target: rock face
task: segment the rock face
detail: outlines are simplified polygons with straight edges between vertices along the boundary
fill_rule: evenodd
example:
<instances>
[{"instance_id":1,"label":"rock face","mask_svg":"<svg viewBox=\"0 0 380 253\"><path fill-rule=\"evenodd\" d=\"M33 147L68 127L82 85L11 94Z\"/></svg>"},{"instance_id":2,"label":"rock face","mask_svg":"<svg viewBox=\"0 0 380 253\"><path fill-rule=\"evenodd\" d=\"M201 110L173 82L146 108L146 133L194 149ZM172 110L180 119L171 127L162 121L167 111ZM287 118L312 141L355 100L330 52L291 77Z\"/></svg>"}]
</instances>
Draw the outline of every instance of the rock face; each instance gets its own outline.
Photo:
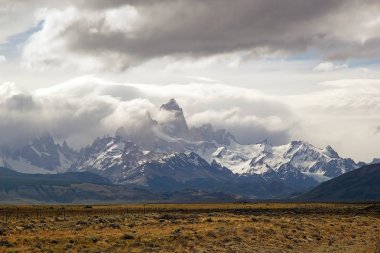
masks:
<instances>
[{"instance_id":1,"label":"rock face","mask_svg":"<svg viewBox=\"0 0 380 253\"><path fill-rule=\"evenodd\" d=\"M161 105L160 110L163 115L164 118L160 124L162 131L166 134L171 137L188 138L190 137L189 130L186 120L184 116L182 108L180 108L175 99L170 99L170 101L165 104Z\"/></svg>"},{"instance_id":2,"label":"rock face","mask_svg":"<svg viewBox=\"0 0 380 253\"><path fill-rule=\"evenodd\" d=\"M239 144L231 133L223 129L215 130L211 124L189 128L182 109L175 100L172 99L159 108L160 118L156 120L147 114L146 123L139 133L129 134L127 129L121 128L117 130L115 136L109 136L98 138L89 146L77 152L70 148L66 143L56 144L50 135L45 135L40 138L32 140L26 145L15 149L2 147L0 165L22 172L35 173L55 173L68 171L91 172L107 178L113 183L133 186L161 192L172 192L185 189L194 189L208 191L223 191L229 193L245 195L258 198L276 197L311 188L322 182L341 175L360 166L351 159L341 158L331 146L321 149L302 141L294 141L285 145L275 146L266 141L259 143L247 145Z\"/></svg>"}]
</instances>

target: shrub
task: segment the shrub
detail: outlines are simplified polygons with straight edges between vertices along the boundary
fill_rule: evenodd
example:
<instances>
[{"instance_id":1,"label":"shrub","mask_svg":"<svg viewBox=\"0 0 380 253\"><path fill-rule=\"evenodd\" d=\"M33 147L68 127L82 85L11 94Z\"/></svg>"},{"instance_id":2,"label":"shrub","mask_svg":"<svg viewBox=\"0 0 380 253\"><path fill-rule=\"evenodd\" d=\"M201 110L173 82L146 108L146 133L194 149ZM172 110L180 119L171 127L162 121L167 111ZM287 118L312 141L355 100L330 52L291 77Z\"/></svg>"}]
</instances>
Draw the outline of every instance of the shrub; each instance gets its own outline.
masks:
<instances>
[{"instance_id":1,"label":"shrub","mask_svg":"<svg viewBox=\"0 0 380 253\"><path fill-rule=\"evenodd\" d=\"M123 240L133 240L134 238L134 236L130 234L124 234L122 237Z\"/></svg>"}]
</instances>

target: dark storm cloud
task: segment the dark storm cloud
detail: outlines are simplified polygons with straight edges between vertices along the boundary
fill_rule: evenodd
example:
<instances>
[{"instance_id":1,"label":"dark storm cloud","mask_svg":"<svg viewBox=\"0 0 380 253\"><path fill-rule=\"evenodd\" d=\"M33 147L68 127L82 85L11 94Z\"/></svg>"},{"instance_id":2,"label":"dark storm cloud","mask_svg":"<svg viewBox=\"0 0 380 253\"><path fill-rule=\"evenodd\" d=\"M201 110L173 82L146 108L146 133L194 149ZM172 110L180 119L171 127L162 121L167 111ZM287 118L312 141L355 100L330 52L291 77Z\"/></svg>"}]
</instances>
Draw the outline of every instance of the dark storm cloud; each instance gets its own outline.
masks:
<instances>
[{"instance_id":1,"label":"dark storm cloud","mask_svg":"<svg viewBox=\"0 0 380 253\"><path fill-rule=\"evenodd\" d=\"M377 1L335 0L326 1L314 0L210 0L206 1L194 0L175 0L153 1L148 0L132 1L123 1L119 0L107 1L81 1L77 3L78 11L71 19L67 15L55 16L46 16L44 30L31 39L28 50L30 59L37 55L30 52L41 44L59 41L62 48L52 48L55 61L65 57L56 57L59 50L86 57L96 58L100 61L117 63L113 67L123 69L150 59L168 56L173 57L202 57L247 50L253 57L280 52L287 54L296 54L311 49L319 51L322 57L330 59L343 59L351 57L365 57L378 55L380 50L376 43L380 37L374 32L378 26L376 22L364 29L365 22L375 21L380 5ZM48 60L50 53L36 58L42 63L56 62ZM131 8L138 14L131 19ZM49 38L52 33L56 34Z\"/></svg>"},{"instance_id":2,"label":"dark storm cloud","mask_svg":"<svg viewBox=\"0 0 380 253\"><path fill-rule=\"evenodd\" d=\"M264 46L270 50L286 50L295 51L304 50L314 41L327 35L306 30L311 22L315 22L344 5L343 1L278 0L242 0L232 1L226 0L188 1L165 1L151 5L136 4L135 0L128 2L135 6L145 21L132 36L121 32L115 32L96 34L90 34L86 32L87 26L81 26L78 22L75 26L80 32L74 31L70 46L72 50L108 50L127 53L135 57L148 58L171 55L182 54L197 56L202 56L251 49ZM118 6L123 1L112 1ZM141 1L146 3L152 1Z\"/></svg>"},{"instance_id":3,"label":"dark storm cloud","mask_svg":"<svg viewBox=\"0 0 380 253\"><path fill-rule=\"evenodd\" d=\"M89 8L98 9L115 8L120 7L126 5L134 5L132 6L141 5L154 4L158 3L161 4L165 2L172 2L175 0L158 0L160 1L154 0L90 0L92 1L84 0L76 0L78 1L73 1L72 3L80 6Z\"/></svg>"}]
</instances>

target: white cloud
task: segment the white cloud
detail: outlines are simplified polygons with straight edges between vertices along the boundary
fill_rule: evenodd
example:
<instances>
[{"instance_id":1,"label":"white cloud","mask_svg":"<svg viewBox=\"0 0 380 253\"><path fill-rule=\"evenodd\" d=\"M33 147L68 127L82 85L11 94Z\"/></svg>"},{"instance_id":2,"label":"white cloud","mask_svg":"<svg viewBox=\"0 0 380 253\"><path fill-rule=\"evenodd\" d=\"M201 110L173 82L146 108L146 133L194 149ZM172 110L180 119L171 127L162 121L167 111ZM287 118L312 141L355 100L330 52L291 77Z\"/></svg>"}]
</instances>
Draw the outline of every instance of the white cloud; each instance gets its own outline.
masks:
<instances>
[{"instance_id":1,"label":"white cloud","mask_svg":"<svg viewBox=\"0 0 380 253\"><path fill-rule=\"evenodd\" d=\"M11 82L5 82L0 85L0 98L5 99L9 97L20 93L21 92L17 89L15 84Z\"/></svg>"},{"instance_id":2,"label":"white cloud","mask_svg":"<svg viewBox=\"0 0 380 253\"><path fill-rule=\"evenodd\" d=\"M35 14L37 10L41 8L52 7L61 7L68 4L66 1L46 0L30 0L26 1L22 0L0 0L0 45L8 42L9 38L13 36L24 32L36 25L35 20Z\"/></svg>"},{"instance_id":3,"label":"white cloud","mask_svg":"<svg viewBox=\"0 0 380 253\"><path fill-rule=\"evenodd\" d=\"M298 102L292 105L301 108L306 108L317 111L320 113L331 115L346 115L348 116L357 115L361 117L366 117L372 115L376 115L380 113L380 79L340 79L332 81L327 81L320 83L320 86L324 88L323 90L302 95L303 96L294 96L291 98Z\"/></svg>"},{"instance_id":4,"label":"white cloud","mask_svg":"<svg viewBox=\"0 0 380 253\"><path fill-rule=\"evenodd\" d=\"M346 64L336 64L332 62L323 62L314 67L313 71L318 72L329 72L337 70L339 70L348 68L348 65Z\"/></svg>"},{"instance_id":5,"label":"white cloud","mask_svg":"<svg viewBox=\"0 0 380 253\"><path fill-rule=\"evenodd\" d=\"M7 58L5 56L1 55L0 56L0 64L5 63L7 62Z\"/></svg>"},{"instance_id":6,"label":"white cloud","mask_svg":"<svg viewBox=\"0 0 380 253\"><path fill-rule=\"evenodd\" d=\"M196 113L189 118L190 122L195 125L201 125L206 123L210 123L219 128L225 128L233 132L236 138L242 143L247 143L245 144L254 143L266 139L270 140L273 144L286 143L289 139L289 129L294 126L289 125L293 123L293 119L288 118L283 115L269 116L259 117L253 114L246 114L241 108L235 107L235 108L223 110L208 110Z\"/></svg>"},{"instance_id":7,"label":"white cloud","mask_svg":"<svg viewBox=\"0 0 380 253\"><path fill-rule=\"evenodd\" d=\"M380 79L342 79L340 80L328 81L320 83L323 90L312 92L305 94L286 97L285 101L291 101L288 105L299 120L299 128L295 131L290 132L293 138L305 139L320 146L324 146L329 144L336 148L343 156L355 158L357 160L362 160L371 161L372 158L380 156L380 151L379 147L380 137L376 130L380 124Z\"/></svg>"}]
</instances>

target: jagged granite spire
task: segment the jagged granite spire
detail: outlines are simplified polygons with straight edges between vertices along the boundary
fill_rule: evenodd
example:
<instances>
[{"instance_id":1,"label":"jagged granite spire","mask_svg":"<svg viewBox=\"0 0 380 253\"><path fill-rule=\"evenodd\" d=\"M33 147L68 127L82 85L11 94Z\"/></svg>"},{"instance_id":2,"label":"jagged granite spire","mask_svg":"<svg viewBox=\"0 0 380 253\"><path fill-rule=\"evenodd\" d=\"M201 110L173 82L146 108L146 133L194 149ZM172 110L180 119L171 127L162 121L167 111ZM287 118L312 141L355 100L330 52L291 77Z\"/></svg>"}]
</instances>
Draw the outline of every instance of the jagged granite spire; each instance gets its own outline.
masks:
<instances>
[{"instance_id":1,"label":"jagged granite spire","mask_svg":"<svg viewBox=\"0 0 380 253\"><path fill-rule=\"evenodd\" d=\"M162 109L168 111L178 111L182 112L182 107L181 109L177 102L174 98L171 98L168 102L162 105L161 105L160 109Z\"/></svg>"},{"instance_id":2,"label":"jagged granite spire","mask_svg":"<svg viewBox=\"0 0 380 253\"><path fill-rule=\"evenodd\" d=\"M190 137L189 133L189 129L185 118L183 112L182 108L178 105L177 101L173 98L166 103L162 105L161 104L160 110L164 112L165 116L163 121L160 122L163 131L167 134L172 137L178 137L182 138L187 139Z\"/></svg>"}]
</instances>

